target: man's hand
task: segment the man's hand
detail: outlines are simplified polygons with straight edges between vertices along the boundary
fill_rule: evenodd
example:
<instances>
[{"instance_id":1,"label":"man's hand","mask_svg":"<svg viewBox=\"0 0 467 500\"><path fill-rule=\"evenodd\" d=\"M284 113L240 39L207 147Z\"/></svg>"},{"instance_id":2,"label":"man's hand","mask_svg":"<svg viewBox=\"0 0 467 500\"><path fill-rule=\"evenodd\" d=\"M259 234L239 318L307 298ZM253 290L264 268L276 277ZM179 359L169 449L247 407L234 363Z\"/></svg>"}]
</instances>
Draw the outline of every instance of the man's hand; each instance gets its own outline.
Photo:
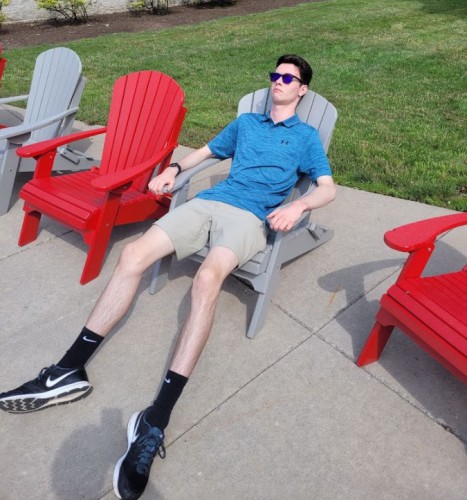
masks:
<instances>
[{"instance_id":1,"label":"man's hand","mask_svg":"<svg viewBox=\"0 0 467 500\"><path fill-rule=\"evenodd\" d=\"M304 212L321 207L334 200L336 193L336 187L331 176L319 176L316 181L317 186L314 190L298 199L287 205L278 207L267 216L271 229L275 231L289 231L299 222L300 218Z\"/></svg>"},{"instance_id":2,"label":"man's hand","mask_svg":"<svg viewBox=\"0 0 467 500\"><path fill-rule=\"evenodd\" d=\"M178 172L178 168L167 167L163 172L152 179L148 185L149 190L158 195L160 195L172 191L175 183L175 178ZM178 161L182 171L192 168L200 163L204 160L213 157L213 156L207 144L199 149L191 152L182 159Z\"/></svg>"},{"instance_id":3,"label":"man's hand","mask_svg":"<svg viewBox=\"0 0 467 500\"><path fill-rule=\"evenodd\" d=\"M306 209L306 205L298 200L294 202L277 208L267 216L271 229L275 231L289 231L297 224L301 216Z\"/></svg>"},{"instance_id":4,"label":"man's hand","mask_svg":"<svg viewBox=\"0 0 467 500\"><path fill-rule=\"evenodd\" d=\"M163 193L169 192L173 189L175 182L175 178L177 173L177 169L171 167L165 169L162 173L151 179L148 186L149 190L158 195L165 194Z\"/></svg>"}]
</instances>

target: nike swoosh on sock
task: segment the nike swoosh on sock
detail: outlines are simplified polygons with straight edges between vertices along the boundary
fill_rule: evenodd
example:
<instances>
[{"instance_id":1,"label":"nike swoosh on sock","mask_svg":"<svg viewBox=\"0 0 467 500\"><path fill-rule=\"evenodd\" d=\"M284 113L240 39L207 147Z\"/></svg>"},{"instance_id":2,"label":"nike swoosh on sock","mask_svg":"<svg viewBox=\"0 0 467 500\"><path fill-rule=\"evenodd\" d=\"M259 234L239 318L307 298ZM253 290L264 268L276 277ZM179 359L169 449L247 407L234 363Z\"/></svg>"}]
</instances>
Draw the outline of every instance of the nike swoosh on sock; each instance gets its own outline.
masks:
<instances>
[{"instance_id":1,"label":"nike swoosh on sock","mask_svg":"<svg viewBox=\"0 0 467 500\"><path fill-rule=\"evenodd\" d=\"M97 343L97 341L89 338L86 335L82 337L83 340L87 342L93 343Z\"/></svg>"}]
</instances>

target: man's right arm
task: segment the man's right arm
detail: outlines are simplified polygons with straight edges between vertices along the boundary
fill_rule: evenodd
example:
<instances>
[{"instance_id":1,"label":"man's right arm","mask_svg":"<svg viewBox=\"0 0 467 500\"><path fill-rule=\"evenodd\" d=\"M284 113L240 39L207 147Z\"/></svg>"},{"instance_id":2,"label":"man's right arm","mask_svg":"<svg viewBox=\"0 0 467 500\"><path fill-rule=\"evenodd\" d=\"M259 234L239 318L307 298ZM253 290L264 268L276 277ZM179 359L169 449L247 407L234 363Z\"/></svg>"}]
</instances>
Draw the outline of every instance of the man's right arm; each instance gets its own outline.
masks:
<instances>
[{"instance_id":1,"label":"man's right arm","mask_svg":"<svg viewBox=\"0 0 467 500\"><path fill-rule=\"evenodd\" d=\"M165 169L162 173L152 179L148 186L152 192L158 195L172 191L175 182L175 178L178 172L178 168L171 167ZM214 156L208 146L206 145L201 148L190 153L178 162L181 168L181 172L187 170L196 166L203 161Z\"/></svg>"}]
</instances>

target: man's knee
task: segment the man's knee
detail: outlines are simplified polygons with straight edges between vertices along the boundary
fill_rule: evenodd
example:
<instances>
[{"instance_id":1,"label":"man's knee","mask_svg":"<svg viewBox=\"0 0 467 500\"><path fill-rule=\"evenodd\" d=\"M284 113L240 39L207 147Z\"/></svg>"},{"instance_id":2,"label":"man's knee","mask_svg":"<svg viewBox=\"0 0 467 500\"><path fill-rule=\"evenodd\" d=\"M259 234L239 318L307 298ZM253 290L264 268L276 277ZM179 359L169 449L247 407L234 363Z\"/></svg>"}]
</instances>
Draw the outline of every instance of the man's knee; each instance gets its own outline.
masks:
<instances>
[{"instance_id":1,"label":"man's knee","mask_svg":"<svg viewBox=\"0 0 467 500\"><path fill-rule=\"evenodd\" d=\"M146 262L145 252L141 244L140 239L134 241L127 244L123 249L121 253L117 267L124 272L132 274L139 273L143 273L146 268L145 260Z\"/></svg>"},{"instance_id":2,"label":"man's knee","mask_svg":"<svg viewBox=\"0 0 467 500\"><path fill-rule=\"evenodd\" d=\"M222 284L224 279L220 272L212 267L203 265L200 268L194 278L192 290L193 290L193 294L198 295L209 296L213 294L216 295Z\"/></svg>"},{"instance_id":3,"label":"man's knee","mask_svg":"<svg viewBox=\"0 0 467 500\"><path fill-rule=\"evenodd\" d=\"M238 259L235 253L228 248L220 246L215 246L210 252L199 269L194 279L193 286L193 293L199 293L207 295L212 293L217 294L226 278L238 264Z\"/></svg>"},{"instance_id":4,"label":"man's knee","mask_svg":"<svg viewBox=\"0 0 467 500\"><path fill-rule=\"evenodd\" d=\"M121 254L117 268L119 271L126 272L130 274L141 274L156 261L174 252L173 244L165 232L154 224L149 230L144 233L141 237L125 246Z\"/></svg>"}]
</instances>

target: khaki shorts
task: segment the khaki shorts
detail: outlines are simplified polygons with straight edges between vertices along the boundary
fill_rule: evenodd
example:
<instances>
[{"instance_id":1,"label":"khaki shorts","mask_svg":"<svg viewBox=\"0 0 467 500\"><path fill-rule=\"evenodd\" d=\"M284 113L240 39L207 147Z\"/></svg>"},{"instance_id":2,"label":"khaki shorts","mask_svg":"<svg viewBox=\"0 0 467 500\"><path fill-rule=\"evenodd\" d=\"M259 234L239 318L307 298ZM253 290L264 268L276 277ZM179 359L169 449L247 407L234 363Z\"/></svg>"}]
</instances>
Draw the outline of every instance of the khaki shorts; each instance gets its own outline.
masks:
<instances>
[{"instance_id":1,"label":"khaki shorts","mask_svg":"<svg viewBox=\"0 0 467 500\"><path fill-rule=\"evenodd\" d=\"M251 212L221 202L195 198L169 212L155 223L168 235L175 249L176 255L179 260L194 254L203 248L208 242L210 247L221 246L231 249L237 255L239 268L257 253L265 248L267 231L265 224Z\"/></svg>"}]
</instances>

